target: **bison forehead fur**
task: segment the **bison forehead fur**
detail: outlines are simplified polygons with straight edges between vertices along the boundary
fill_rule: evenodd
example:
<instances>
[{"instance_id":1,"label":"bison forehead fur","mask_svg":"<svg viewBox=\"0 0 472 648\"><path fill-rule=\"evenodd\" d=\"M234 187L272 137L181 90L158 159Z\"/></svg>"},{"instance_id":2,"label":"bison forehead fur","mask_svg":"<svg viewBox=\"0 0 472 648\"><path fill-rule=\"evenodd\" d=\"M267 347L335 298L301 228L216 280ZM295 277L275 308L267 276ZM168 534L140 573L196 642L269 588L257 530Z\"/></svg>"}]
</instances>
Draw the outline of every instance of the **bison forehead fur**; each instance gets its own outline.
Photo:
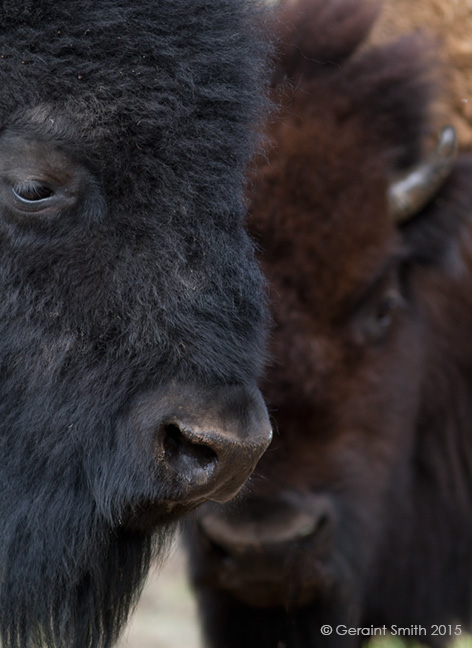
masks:
<instances>
[{"instance_id":1,"label":"bison forehead fur","mask_svg":"<svg viewBox=\"0 0 472 648\"><path fill-rule=\"evenodd\" d=\"M142 394L166 389L166 385L201 385L210 393L213 385L238 386L246 402L262 363L265 311L262 280L243 226L242 180L244 168L255 141L254 128L263 106L260 87L266 46L256 33L260 15L254 4L231 0L59 0L0 4L0 455L0 623L4 648L35 646L109 646L115 638L145 575L152 550L152 533L123 526L123 516L141 502L174 497L180 476L163 484L152 462L153 438L147 438L139 448L129 437L129 410L141 421L145 415L131 404ZM237 406L234 390L222 397L221 409Z\"/></svg>"},{"instance_id":2,"label":"bison forehead fur","mask_svg":"<svg viewBox=\"0 0 472 648\"><path fill-rule=\"evenodd\" d=\"M189 534L192 554L191 566L209 646L216 648L256 647L361 646L363 637L321 636L322 624L356 627L418 625L472 623L472 527L470 523L472 447L470 438L472 346L471 156L463 155L455 162L445 183L408 222L394 223L388 205L388 187L397 176L424 159L431 134L431 106L440 87L434 56L426 38L416 34L382 47L364 46L375 12L372 3L353 0L287 0L280 10L280 58L273 80L281 111L266 127L273 144L267 159L260 159L251 178L250 224L260 245L262 265L270 284L275 325L272 341L273 362L262 385L276 424L273 443L258 466L247 499L222 508L206 504L195 516L198 523ZM431 646L444 645L446 638L420 637Z\"/></svg>"},{"instance_id":3,"label":"bison forehead fur","mask_svg":"<svg viewBox=\"0 0 472 648\"><path fill-rule=\"evenodd\" d=\"M447 70L447 84L444 92L437 98L439 104L435 108L437 115L436 122L442 124L450 122L457 128L461 149L470 150L472 143L472 89L471 74L472 48L470 40L470 32L472 24L472 12L470 4L467 0L462 0L452 3L447 0L428 0L414 5L403 0L384 0L381 5L381 13L369 38L370 43L381 43L418 29L425 31L434 36L437 48L441 53L441 58Z\"/></svg>"}]
</instances>

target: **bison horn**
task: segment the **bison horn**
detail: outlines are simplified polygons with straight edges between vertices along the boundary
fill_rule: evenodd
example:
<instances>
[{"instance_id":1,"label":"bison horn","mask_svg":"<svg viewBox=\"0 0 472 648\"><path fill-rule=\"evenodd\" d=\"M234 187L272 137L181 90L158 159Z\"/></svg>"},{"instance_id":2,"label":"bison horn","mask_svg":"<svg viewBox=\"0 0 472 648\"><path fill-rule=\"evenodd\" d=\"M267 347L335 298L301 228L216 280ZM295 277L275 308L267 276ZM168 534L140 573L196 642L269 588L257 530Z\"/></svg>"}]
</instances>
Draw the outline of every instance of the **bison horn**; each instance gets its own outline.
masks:
<instances>
[{"instance_id":1,"label":"bison horn","mask_svg":"<svg viewBox=\"0 0 472 648\"><path fill-rule=\"evenodd\" d=\"M453 126L446 126L441 131L438 144L435 151L430 154L427 159L422 161L414 167L409 169L406 173L391 184L388 191L389 209L392 220L397 224L405 223L420 211L434 196L449 176L457 155L457 139L456 132Z\"/></svg>"}]
</instances>

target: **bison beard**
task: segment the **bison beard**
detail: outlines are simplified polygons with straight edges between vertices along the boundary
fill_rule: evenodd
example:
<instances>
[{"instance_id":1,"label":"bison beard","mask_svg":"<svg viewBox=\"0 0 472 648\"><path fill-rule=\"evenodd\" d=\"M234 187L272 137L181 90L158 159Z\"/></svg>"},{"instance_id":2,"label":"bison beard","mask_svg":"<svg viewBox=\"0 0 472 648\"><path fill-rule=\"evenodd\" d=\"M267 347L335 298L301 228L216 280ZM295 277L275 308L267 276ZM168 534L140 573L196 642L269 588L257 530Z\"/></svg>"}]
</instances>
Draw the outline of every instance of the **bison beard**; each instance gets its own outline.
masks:
<instances>
[{"instance_id":1,"label":"bison beard","mask_svg":"<svg viewBox=\"0 0 472 648\"><path fill-rule=\"evenodd\" d=\"M269 281L275 325L271 343L273 358L262 387L274 419L274 440L258 466L245 498L228 505L206 504L195 513L196 523L189 531L192 577L197 591L207 644L213 648L268 648L359 647L365 637L320 633L323 625L355 627L423 626L430 634L418 638L432 646L444 646L451 636L433 636L434 624L472 626L471 434L472 314L471 189L472 157L465 154L455 161L453 130L445 128L434 150L431 115L440 69L426 37L417 34L375 49L364 44L375 15L375 3L352 0L287 0L280 9L278 66L274 78L274 94L280 102L280 113L266 126L272 148L256 165L250 181L250 226L260 244L262 265Z\"/></svg>"},{"instance_id":2,"label":"bison beard","mask_svg":"<svg viewBox=\"0 0 472 648\"><path fill-rule=\"evenodd\" d=\"M269 440L267 416L254 382L261 368L265 321L263 282L243 227L242 178L255 138L253 129L265 104L260 93L266 46L255 31L260 10L240 0L40 0L0 3L0 508L0 623L3 648L103 648L113 643L141 587L152 555L164 549L170 523L205 499L226 500L239 489ZM215 444L215 426L223 429Z\"/></svg>"}]
</instances>

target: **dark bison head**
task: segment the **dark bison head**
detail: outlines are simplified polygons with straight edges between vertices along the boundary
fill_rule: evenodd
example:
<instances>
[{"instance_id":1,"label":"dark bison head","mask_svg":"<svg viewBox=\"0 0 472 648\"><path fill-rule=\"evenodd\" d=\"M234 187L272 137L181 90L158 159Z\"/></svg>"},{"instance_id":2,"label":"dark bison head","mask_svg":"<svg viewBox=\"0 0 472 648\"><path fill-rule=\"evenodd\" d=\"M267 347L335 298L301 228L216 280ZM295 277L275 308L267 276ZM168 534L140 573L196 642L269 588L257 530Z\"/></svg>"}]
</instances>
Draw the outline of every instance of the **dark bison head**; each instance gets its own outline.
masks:
<instances>
[{"instance_id":1,"label":"dark bison head","mask_svg":"<svg viewBox=\"0 0 472 648\"><path fill-rule=\"evenodd\" d=\"M256 13L240 0L140 0L26 1L0 3L0 455L0 622L4 648L35 646L110 646L145 574L152 548L152 534L207 499L226 501L240 489L271 439L270 424L256 382L261 367L265 317L262 279L243 225L242 176L253 143L252 128L261 110L260 82L265 46L255 33Z\"/></svg>"},{"instance_id":2,"label":"dark bison head","mask_svg":"<svg viewBox=\"0 0 472 648\"><path fill-rule=\"evenodd\" d=\"M455 340L470 338L471 314L469 217L471 193L466 184L471 162L465 159L451 171L456 146L453 129L443 130L437 150L429 155L431 76L427 47L418 36L378 49L353 52L373 20L372 5L348 1L324 3L305 0L282 11L281 62L276 76L280 113L267 127L273 145L267 158L260 161L251 179L251 226L262 249L261 258L270 284L275 324L272 342L273 362L262 387L272 412L275 433L273 443L257 468L250 497L225 507L207 505L196 514L197 525L192 538L192 570L211 647L290 647L358 645L359 637L321 637L322 624L449 623L467 604L453 607L464 591L463 586L446 587L450 576L439 582L450 566L463 564L443 538L453 513L437 514L433 503L452 499L456 531L467 518L464 494L470 486L470 450L450 438L456 426L466 422L472 398L465 391L469 347L458 353ZM445 381L448 370L455 380L455 396ZM458 476L468 464L468 483Z\"/></svg>"}]
</instances>

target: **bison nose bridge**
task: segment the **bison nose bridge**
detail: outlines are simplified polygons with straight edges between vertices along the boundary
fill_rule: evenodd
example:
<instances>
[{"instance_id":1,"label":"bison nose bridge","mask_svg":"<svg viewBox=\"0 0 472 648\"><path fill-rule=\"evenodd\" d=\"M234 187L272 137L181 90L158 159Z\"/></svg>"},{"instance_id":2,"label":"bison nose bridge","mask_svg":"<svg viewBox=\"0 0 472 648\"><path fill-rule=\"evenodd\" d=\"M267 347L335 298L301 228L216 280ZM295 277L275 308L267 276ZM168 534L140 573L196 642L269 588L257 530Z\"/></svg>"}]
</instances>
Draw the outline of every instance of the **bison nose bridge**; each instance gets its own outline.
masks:
<instances>
[{"instance_id":1,"label":"bison nose bridge","mask_svg":"<svg viewBox=\"0 0 472 648\"><path fill-rule=\"evenodd\" d=\"M180 494L176 497L191 500L208 499L223 502L235 495L253 471L260 457L270 443L272 433L266 409L258 390L248 390L241 388L227 387L202 391L198 389L182 388L162 399L157 409L160 420L155 428L154 446L157 462L168 482L176 486Z\"/></svg>"}]
</instances>

